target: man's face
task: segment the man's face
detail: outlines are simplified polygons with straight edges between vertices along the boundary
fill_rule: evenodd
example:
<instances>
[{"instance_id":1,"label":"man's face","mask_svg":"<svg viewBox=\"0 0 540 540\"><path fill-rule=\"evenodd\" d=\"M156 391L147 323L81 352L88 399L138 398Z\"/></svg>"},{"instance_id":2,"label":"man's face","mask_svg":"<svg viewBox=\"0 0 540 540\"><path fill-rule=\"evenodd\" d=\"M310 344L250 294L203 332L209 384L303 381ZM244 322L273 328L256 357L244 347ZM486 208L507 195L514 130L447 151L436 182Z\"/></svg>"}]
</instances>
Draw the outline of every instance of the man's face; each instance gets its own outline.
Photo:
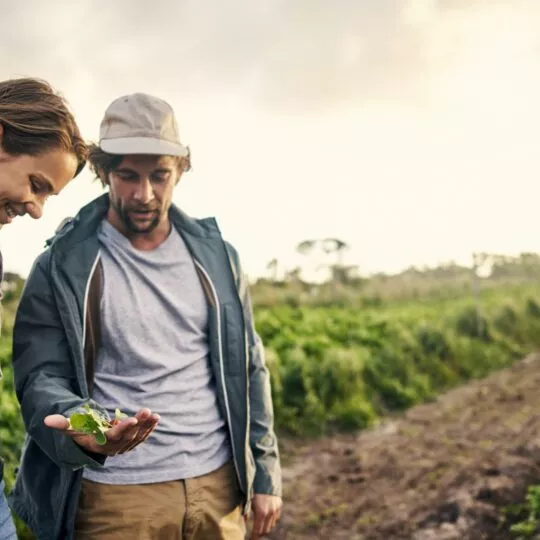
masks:
<instances>
[{"instance_id":1,"label":"man's face","mask_svg":"<svg viewBox=\"0 0 540 540\"><path fill-rule=\"evenodd\" d=\"M115 215L115 220L127 234L148 234L160 225L168 222L168 211L172 203L173 190L181 175L180 169L176 158L169 156L139 155L127 155L122 161L109 175L107 182L110 188L110 203Z\"/></svg>"}]
</instances>

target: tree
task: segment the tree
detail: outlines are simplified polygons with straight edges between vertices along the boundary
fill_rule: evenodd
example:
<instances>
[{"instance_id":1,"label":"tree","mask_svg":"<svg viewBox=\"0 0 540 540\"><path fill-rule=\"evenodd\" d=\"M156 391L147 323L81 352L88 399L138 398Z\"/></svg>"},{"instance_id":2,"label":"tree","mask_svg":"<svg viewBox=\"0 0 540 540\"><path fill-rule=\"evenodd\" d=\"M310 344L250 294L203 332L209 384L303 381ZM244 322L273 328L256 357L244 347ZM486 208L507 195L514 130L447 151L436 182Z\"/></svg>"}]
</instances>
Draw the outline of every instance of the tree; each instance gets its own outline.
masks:
<instances>
[{"instance_id":1,"label":"tree","mask_svg":"<svg viewBox=\"0 0 540 540\"><path fill-rule=\"evenodd\" d=\"M289 282L296 283L302 282L300 277L301 273L301 269L300 267L296 267L286 272L285 276L285 280Z\"/></svg>"},{"instance_id":2,"label":"tree","mask_svg":"<svg viewBox=\"0 0 540 540\"><path fill-rule=\"evenodd\" d=\"M303 255L308 255L312 253L314 249L318 242L317 240L304 240L298 244L296 248L297 252L298 252Z\"/></svg>"},{"instance_id":3,"label":"tree","mask_svg":"<svg viewBox=\"0 0 540 540\"><path fill-rule=\"evenodd\" d=\"M322 240L322 247L324 252L328 254L335 253L336 257L335 266L343 266L343 255L345 251L349 249L349 245L341 239L335 238L326 238Z\"/></svg>"},{"instance_id":4,"label":"tree","mask_svg":"<svg viewBox=\"0 0 540 540\"><path fill-rule=\"evenodd\" d=\"M270 280L275 283L277 281L277 277L278 267L279 266L277 258L274 258L268 262L265 269L269 270L270 274Z\"/></svg>"}]
</instances>

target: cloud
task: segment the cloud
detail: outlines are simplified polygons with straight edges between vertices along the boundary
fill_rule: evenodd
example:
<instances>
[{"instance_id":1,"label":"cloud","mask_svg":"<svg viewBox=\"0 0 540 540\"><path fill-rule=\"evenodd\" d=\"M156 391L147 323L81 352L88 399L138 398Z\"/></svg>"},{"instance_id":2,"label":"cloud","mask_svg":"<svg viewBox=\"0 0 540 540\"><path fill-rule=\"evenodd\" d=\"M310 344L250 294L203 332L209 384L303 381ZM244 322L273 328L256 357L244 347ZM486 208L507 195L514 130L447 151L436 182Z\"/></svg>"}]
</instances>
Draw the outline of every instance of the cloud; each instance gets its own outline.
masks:
<instances>
[{"instance_id":1,"label":"cloud","mask_svg":"<svg viewBox=\"0 0 540 540\"><path fill-rule=\"evenodd\" d=\"M55 2L44 3L34 0L23 4L11 3L0 24L0 72L7 74L42 74L68 88L80 89L83 80L88 98L107 93L107 98L126 89L165 89L178 95L209 94L232 94L273 111L282 113L319 112L355 104L359 106L380 101L421 103L430 98L439 80L481 49L488 53L494 42L504 42L508 48L519 34L539 36L540 9L536 0L523 0L512 2L448 0L343 0L333 3L321 0L250 2L239 0L202 2L191 0L180 2L157 0L150 4L142 0Z\"/></svg>"},{"instance_id":2,"label":"cloud","mask_svg":"<svg viewBox=\"0 0 540 540\"><path fill-rule=\"evenodd\" d=\"M180 202L193 215L216 215L253 265L271 258L273 249L315 235L334 235L360 244L364 255L376 266L414 263L415 258L445 256L452 248L467 254L475 246L485 250L492 237L493 246L536 246L535 210L538 170L537 147L540 83L540 2L533 0L271 0L260 2L245 0L153 0L80 0L76 2L30 0L5 4L0 21L0 78L29 74L46 78L69 98L86 137L95 139L102 111L112 99L126 92L145 91L162 96L173 104L194 155L194 169L181 189ZM2 231L2 248L8 261L24 272L59 221L101 191L82 177L67 188L38 225L21 221ZM262 191L265 203L239 206L234 192L259 202ZM491 231L471 225L478 216L491 220ZM514 215L508 216L511 192L516 198ZM360 233L378 226L376 236ZM24 236L26 249L21 254L20 239Z\"/></svg>"}]
</instances>

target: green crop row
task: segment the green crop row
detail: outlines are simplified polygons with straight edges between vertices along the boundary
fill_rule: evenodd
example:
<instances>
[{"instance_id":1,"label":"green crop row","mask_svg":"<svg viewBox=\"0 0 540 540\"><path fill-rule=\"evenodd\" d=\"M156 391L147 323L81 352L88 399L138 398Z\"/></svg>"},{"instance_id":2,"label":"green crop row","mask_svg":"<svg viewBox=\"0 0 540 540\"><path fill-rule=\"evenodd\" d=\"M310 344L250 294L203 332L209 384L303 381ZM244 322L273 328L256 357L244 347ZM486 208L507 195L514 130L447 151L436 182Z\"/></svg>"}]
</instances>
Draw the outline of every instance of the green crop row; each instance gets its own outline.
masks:
<instances>
[{"instance_id":1,"label":"green crop row","mask_svg":"<svg viewBox=\"0 0 540 540\"><path fill-rule=\"evenodd\" d=\"M443 302L417 303L371 310L296 308L282 307L258 311L256 317L258 331L266 347L266 357L272 380L272 389L278 430L298 435L319 435L338 430L355 430L371 425L378 417L430 399L446 389L473 378L479 378L522 357L540 344L540 306L535 289L519 287L485 293L479 311L470 298Z\"/></svg>"}]
</instances>

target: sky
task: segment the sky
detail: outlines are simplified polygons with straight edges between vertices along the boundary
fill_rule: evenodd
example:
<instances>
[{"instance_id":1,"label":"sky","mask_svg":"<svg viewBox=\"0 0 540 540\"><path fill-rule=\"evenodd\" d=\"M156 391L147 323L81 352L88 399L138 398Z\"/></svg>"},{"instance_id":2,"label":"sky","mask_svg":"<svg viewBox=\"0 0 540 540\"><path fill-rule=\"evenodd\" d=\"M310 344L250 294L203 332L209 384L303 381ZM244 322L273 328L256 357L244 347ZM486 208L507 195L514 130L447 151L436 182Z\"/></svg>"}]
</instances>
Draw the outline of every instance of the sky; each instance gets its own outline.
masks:
<instances>
[{"instance_id":1,"label":"sky","mask_svg":"<svg viewBox=\"0 0 540 540\"><path fill-rule=\"evenodd\" d=\"M97 142L100 119L111 100L133 92L147 92L167 100L176 110L182 141L191 147L193 167L177 187L174 201L193 217L215 216L226 239L237 247L250 278L267 274L266 263L277 257L282 272L302 263L308 272L329 260L321 255L304 256L295 252L299 241L336 236L350 245L345 262L358 265L361 273L396 272L410 266L435 265L449 260L470 264L473 251L516 254L522 251L540 252L539 186L540 160L540 3L536 0L288 0L183 0L47 1L3 2L0 23L0 80L24 75L45 78L66 96L86 139ZM25 275L60 221L103 192L87 169L56 198L49 200L40 222L21 217L0 232L6 269Z\"/></svg>"}]
</instances>

